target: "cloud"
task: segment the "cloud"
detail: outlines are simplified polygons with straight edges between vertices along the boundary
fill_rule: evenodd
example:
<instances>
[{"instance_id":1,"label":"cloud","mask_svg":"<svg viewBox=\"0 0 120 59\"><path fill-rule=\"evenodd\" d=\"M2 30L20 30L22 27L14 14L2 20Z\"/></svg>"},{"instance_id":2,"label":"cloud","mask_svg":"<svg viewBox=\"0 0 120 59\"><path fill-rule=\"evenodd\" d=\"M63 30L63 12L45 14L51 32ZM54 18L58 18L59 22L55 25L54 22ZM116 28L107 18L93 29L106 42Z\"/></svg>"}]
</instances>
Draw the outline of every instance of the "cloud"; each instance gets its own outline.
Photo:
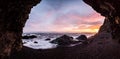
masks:
<instances>
[{"instance_id":1,"label":"cloud","mask_svg":"<svg viewBox=\"0 0 120 59\"><path fill-rule=\"evenodd\" d=\"M72 31L70 32L74 31L72 32L79 32L77 31L82 32L89 32L87 31L92 32L97 32L102 23L104 19L104 17L97 13L93 13L89 15L83 16L79 15L81 14L75 13L69 13L65 14L58 16L57 17L53 24L53 27L55 27L59 29L62 28L68 28L67 31Z\"/></svg>"},{"instance_id":2,"label":"cloud","mask_svg":"<svg viewBox=\"0 0 120 59\"><path fill-rule=\"evenodd\" d=\"M57 16L55 21L53 22L56 24L74 24L78 25L83 24L90 25L94 25L101 24L104 18L105 17L103 17L97 13L92 13L91 15L81 16L80 14L76 13L66 13L68 14L63 14L59 16Z\"/></svg>"},{"instance_id":3,"label":"cloud","mask_svg":"<svg viewBox=\"0 0 120 59\"><path fill-rule=\"evenodd\" d=\"M92 9L91 7L87 5L81 0L42 0L42 2L32 9L29 20L27 21L26 26L24 29L24 32L93 32L97 31L99 27L100 27L103 22L104 17L103 17Z\"/></svg>"},{"instance_id":4,"label":"cloud","mask_svg":"<svg viewBox=\"0 0 120 59\"><path fill-rule=\"evenodd\" d=\"M48 3L48 5L56 10L58 10L62 8L67 5L72 4L77 2L81 2L83 0L44 0L47 5Z\"/></svg>"}]
</instances>

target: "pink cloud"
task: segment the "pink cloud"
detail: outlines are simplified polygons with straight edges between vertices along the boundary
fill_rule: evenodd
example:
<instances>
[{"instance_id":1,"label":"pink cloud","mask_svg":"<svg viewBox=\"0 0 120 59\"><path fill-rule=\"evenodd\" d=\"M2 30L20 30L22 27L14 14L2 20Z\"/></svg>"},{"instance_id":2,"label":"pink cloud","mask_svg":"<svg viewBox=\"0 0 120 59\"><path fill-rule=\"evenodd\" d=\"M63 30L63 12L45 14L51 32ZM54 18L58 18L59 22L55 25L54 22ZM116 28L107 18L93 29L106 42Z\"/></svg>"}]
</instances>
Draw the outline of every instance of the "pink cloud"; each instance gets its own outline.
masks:
<instances>
[{"instance_id":1,"label":"pink cloud","mask_svg":"<svg viewBox=\"0 0 120 59\"><path fill-rule=\"evenodd\" d=\"M69 30L67 31L69 31L83 30L84 31L86 29L88 29L92 31L92 30L96 30L97 31L102 24L102 23L104 19L104 17L97 13L93 13L89 15L85 16L80 16L80 14L72 13L68 13L57 17L53 24L55 24L52 26L57 28L56 29L64 28L68 28Z\"/></svg>"},{"instance_id":2,"label":"pink cloud","mask_svg":"<svg viewBox=\"0 0 120 59\"><path fill-rule=\"evenodd\" d=\"M80 16L80 14L70 13L66 13L68 14L64 14L60 16L58 16L54 22L56 24L78 24L76 25L82 24L86 24L90 25L101 24L101 23L104 19L105 18L97 13L93 13L89 15L85 16Z\"/></svg>"}]
</instances>

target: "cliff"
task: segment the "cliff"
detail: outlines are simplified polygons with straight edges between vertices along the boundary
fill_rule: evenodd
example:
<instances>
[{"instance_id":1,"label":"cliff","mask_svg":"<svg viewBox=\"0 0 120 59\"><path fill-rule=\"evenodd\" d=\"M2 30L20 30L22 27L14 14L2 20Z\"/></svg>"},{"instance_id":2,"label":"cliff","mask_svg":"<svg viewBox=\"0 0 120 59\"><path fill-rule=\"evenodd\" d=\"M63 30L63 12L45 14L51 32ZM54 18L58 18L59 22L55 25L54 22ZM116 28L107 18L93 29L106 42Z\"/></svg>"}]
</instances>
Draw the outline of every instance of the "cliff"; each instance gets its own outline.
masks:
<instances>
[{"instance_id":1,"label":"cliff","mask_svg":"<svg viewBox=\"0 0 120 59\"><path fill-rule=\"evenodd\" d=\"M98 34L103 33L109 33L110 35L111 31L109 19L105 18L107 19L104 19L104 23L102 25L99 29Z\"/></svg>"},{"instance_id":2,"label":"cliff","mask_svg":"<svg viewBox=\"0 0 120 59\"><path fill-rule=\"evenodd\" d=\"M100 30L101 31L105 29L110 30L111 30L112 37L114 41L119 42L120 42L120 9L119 4L120 6L120 0L84 0L84 2L91 6L91 7L103 16L105 16L105 18L106 20L104 21L108 21L103 24L106 24L102 26ZM105 23L108 23L108 26L106 27L107 24ZM111 28L108 28L109 27Z\"/></svg>"},{"instance_id":3,"label":"cliff","mask_svg":"<svg viewBox=\"0 0 120 59\"><path fill-rule=\"evenodd\" d=\"M6 56L9 56L11 52L19 51L22 47L22 43L21 38L22 38L21 34L22 36L22 31L26 21L28 18L28 16L31 10L31 8L40 2L40 0L15 0L17 1L13 0L0 0L0 59L7 58L9 58Z\"/></svg>"}]
</instances>

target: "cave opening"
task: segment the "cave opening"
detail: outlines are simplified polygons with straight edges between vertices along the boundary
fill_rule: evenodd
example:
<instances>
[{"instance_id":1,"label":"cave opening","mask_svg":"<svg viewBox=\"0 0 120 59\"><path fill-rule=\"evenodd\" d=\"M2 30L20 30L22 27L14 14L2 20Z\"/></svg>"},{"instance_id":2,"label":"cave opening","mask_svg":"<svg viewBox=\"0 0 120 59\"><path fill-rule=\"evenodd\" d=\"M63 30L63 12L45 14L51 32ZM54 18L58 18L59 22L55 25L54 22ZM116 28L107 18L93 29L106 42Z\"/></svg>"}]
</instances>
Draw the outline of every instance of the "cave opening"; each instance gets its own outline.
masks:
<instances>
[{"instance_id":1,"label":"cave opening","mask_svg":"<svg viewBox=\"0 0 120 59\"><path fill-rule=\"evenodd\" d=\"M85 3L81 0L74 0L76 1L72 0L68 1L69 0L63 1L65 0L60 1L60 0L44 0L36 6L32 8L31 13L29 15L29 19L27 21L25 26L23 30L23 36L32 36L30 35L35 36L37 36L37 38L35 37L35 41L33 40L24 40L23 38L23 42L24 44L22 45L26 46L36 49L44 49L51 48L51 44L47 42L43 41L46 39L54 39L60 36L65 34L70 36L74 35L72 36L76 37L82 34L87 35L85 36L89 37L95 34L99 31L100 25L101 27L103 23L105 18L98 13ZM42 41L41 41L38 39L42 39ZM56 37L53 36L58 36ZM41 47L38 46L40 45ZM53 48L53 45L52 46Z\"/></svg>"},{"instance_id":2,"label":"cave opening","mask_svg":"<svg viewBox=\"0 0 120 59\"><path fill-rule=\"evenodd\" d=\"M87 21L85 19L87 18L88 19L90 20L89 16L93 15L94 13L92 14L87 13L88 16L83 18L82 18L82 21L76 21L74 20L74 21L72 20L72 22L69 21L65 21L65 24L64 24L64 20L68 19L68 20L70 20L70 19L77 19L77 20L80 20L81 18L80 18L81 16L77 17L78 15L81 15L75 10L75 13L73 12L74 10L70 11L71 12L66 14L66 11L69 11L67 10L65 11L65 15L59 14L55 16L62 16L62 17L58 17L54 25L56 25L56 27L59 27L59 29L54 29L57 30L57 31L54 31L54 30L50 30L50 28L52 28L52 26L47 26L47 28L44 26L43 27L41 25L45 23L44 20L41 21L41 18L40 21L38 21L39 23L33 21L33 20L30 20L32 18L31 15L33 13L33 15L37 16L39 13L35 15L33 12L31 12L29 20L27 21L26 27L24 28L24 31L23 28L29 16L28 15L30 12L32 7L33 8L32 11L34 10L37 6L33 8L33 6L34 6L39 3L41 0L25 0L8 1L4 0L0 2L0 59L24 59L24 57L28 59L36 59L36 58L39 59L39 58L46 59L89 59L89 58L93 58L93 59L110 59L111 57L112 59L119 59L120 57L120 45L118 44L118 41L120 43L120 8L119 9L120 1L119 0L84 0L84 2L91 6L95 10L102 15L105 16L105 20L103 25L106 25L101 27L103 29L99 31L105 31L105 30L110 30L110 36L107 37L104 37L107 36L106 34L101 34L102 36L97 36L96 38L96 40L92 41L92 44L88 44L87 47L82 48L82 50L80 50L81 49L80 46L78 46L76 48L71 50L71 48L66 48L64 49L64 46L63 49L60 50L59 49L55 51L55 50L52 50L52 52L50 51L51 52L50 55L42 50L39 50L39 52L34 49L30 49L31 48L26 47L21 44L25 44L25 43L30 42L29 40L27 42L24 42L22 43L21 39L22 39L22 32L24 36L24 33L28 33L30 37L27 37L25 36L25 38L36 38L36 36L34 35L34 33L32 33L32 36L30 36L31 34L29 34L30 32L64 32L64 31L58 31L64 28L60 25L60 26L58 26L56 24L57 24L63 20L62 24L64 24L63 26L67 23L69 25L64 27L68 29L65 32L75 32L80 33L80 31L85 32L81 30L80 28L84 28L84 30L86 29L84 27L86 27L86 26L82 26L79 28L80 30L78 30L78 24L80 26L81 23L83 24L91 24L97 25L99 22L97 23L97 22L89 23L83 22L83 21ZM74 9L76 6L74 7L74 1L71 0L61 0L59 1L60 3L57 3L55 1L58 1L58 0L55 0L53 1L54 3L46 3L46 4L49 4L50 9L52 7L55 6L55 8L52 8L52 12L54 12L53 9L55 9L56 12L55 13L58 13L59 10L61 10L61 8L63 8L69 9L69 8ZM45 12L46 10L51 11L45 4L43 4L45 6L41 7L41 9L44 9ZM49 18L49 16L52 16L51 12L50 12L47 17L39 16L40 18L43 17L43 18ZM67 1L68 3L65 2L65 4L68 4L67 7L65 7L63 8L64 4L63 2L65 1ZM98 32L98 29L91 29L94 30L93 33L97 33ZM69 23L71 23L74 24L75 21L75 25L73 27L69 26L70 24ZM40 42L34 41L35 44L38 46L41 46L41 45L37 45ZM47 25L50 25L49 21L47 19L45 21L47 21ZM86 11L88 9L80 8L81 9L84 10L81 12ZM45 13L42 13L40 10L38 10L40 12L41 15L45 15ZM30 25L29 22L33 22L32 24L35 23L35 26L34 25ZM37 27L36 25L41 24L40 26L40 28ZM44 0L45 1L51 2L52 0ZM80 0L79 1L76 0L75 1L77 1L75 4L79 3ZM79 7L77 7L79 11L79 8L81 5L79 5ZM72 37L69 37L70 39L74 39ZM31 27L31 28L26 29L27 27ZM43 28L43 30L40 30L40 28ZM50 39L49 38L45 40L48 40L49 41ZM32 42L27 45L34 43ZM48 9L44 9L44 8L48 8ZM82 16L86 16L83 14ZM73 31L70 30L72 28ZM35 29L35 31L31 31ZM46 31L46 29L50 31ZM68 6L69 4L70 3L70 6ZM72 1L72 3L69 2ZM93 18L96 18L96 17L93 17ZM67 27L70 27L70 28L67 28ZM44 33L41 34L44 35ZM37 55L36 52L38 52ZM60 20L58 21L59 18ZM52 6L50 6L52 4ZM58 6L60 4L60 6ZM61 11L60 13L62 13ZM55 19L57 18L55 17ZM63 19L61 20L61 18ZM36 20L35 18L34 20ZM101 22L103 22L102 20ZM90 29L89 26L88 27ZM37 31L36 29L38 29ZM90 31L91 33L92 31ZM66 35L64 35L66 37ZM41 42L42 44L43 42ZM33 44L32 46L34 46ZM33 52L32 54L31 52ZM42 54L41 52L43 52ZM82 54L81 52L83 52ZM44 53L46 53L45 55ZM54 55L56 55L55 57ZM86 55L88 56L86 57ZM11 58L13 56L13 58ZM14 58L15 56L16 58ZM59 7L62 6L62 7ZM69 7L69 8L66 8ZM87 11L90 12L90 11ZM34 17L37 18L37 17ZM104 20L104 17L103 17ZM97 18L98 21L98 18ZM102 26L102 23L101 23ZM108 33L109 36L109 33ZM68 38L68 35L67 38ZM116 41L116 42L113 41ZM24 57L21 57L24 56ZM37 57L34 57L37 56ZM48 57L45 56L48 56ZM77 25L76 24L77 23ZM31 40L32 41L32 39Z\"/></svg>"},{"instance_id":3,"label":"cave opening","mask_svg":"<svg viewBox=\"0 0 120 59\"><path fill-rule=\"evenodd\" d=\"M47 0L43 1L33 8L32 9L31 14L30 12L29 18L27 22L25 27L24 28L23 32L90 32L97 33L99 28L103 23L104 19L104 17L102 16L85 3L81 0L71 1L73 0L67 1L62 1L56 0L50 1ZM96 25L98 26L95 26Z\"/></svg>"}]
</instances>

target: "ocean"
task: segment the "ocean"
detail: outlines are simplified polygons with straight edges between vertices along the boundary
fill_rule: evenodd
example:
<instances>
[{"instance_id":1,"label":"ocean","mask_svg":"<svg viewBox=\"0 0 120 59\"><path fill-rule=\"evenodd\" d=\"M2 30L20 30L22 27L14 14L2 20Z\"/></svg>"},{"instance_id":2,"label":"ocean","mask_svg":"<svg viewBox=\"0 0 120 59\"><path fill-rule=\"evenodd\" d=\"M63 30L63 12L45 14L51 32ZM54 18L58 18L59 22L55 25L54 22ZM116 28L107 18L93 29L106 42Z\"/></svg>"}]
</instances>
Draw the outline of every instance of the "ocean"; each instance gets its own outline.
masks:
<instances>
[{"instance_id":1,"label":"ocean","mask_svg":"<svg viewBox=\"0 0 120 59\"><path fill-rule=\"evenodd\" d=\"M74 39L81 35L86 35L89 39L89 37L94 35L94 33L23 33L22 36L28 35L27 36L33 35L37 36L37 38L29 39L22 39L23 45L24 46L35 49L50 49L58 47L57 46L57 44L50 43L50 42L58 37L62 36L63 35L67 35L73 37ZM49 38L52 40L44 40L48 38ZM70 46L74 46L76 45L72 45ZM37 43L36 44L36 42L37 42Z\"/></svg>"}]
</instances>

